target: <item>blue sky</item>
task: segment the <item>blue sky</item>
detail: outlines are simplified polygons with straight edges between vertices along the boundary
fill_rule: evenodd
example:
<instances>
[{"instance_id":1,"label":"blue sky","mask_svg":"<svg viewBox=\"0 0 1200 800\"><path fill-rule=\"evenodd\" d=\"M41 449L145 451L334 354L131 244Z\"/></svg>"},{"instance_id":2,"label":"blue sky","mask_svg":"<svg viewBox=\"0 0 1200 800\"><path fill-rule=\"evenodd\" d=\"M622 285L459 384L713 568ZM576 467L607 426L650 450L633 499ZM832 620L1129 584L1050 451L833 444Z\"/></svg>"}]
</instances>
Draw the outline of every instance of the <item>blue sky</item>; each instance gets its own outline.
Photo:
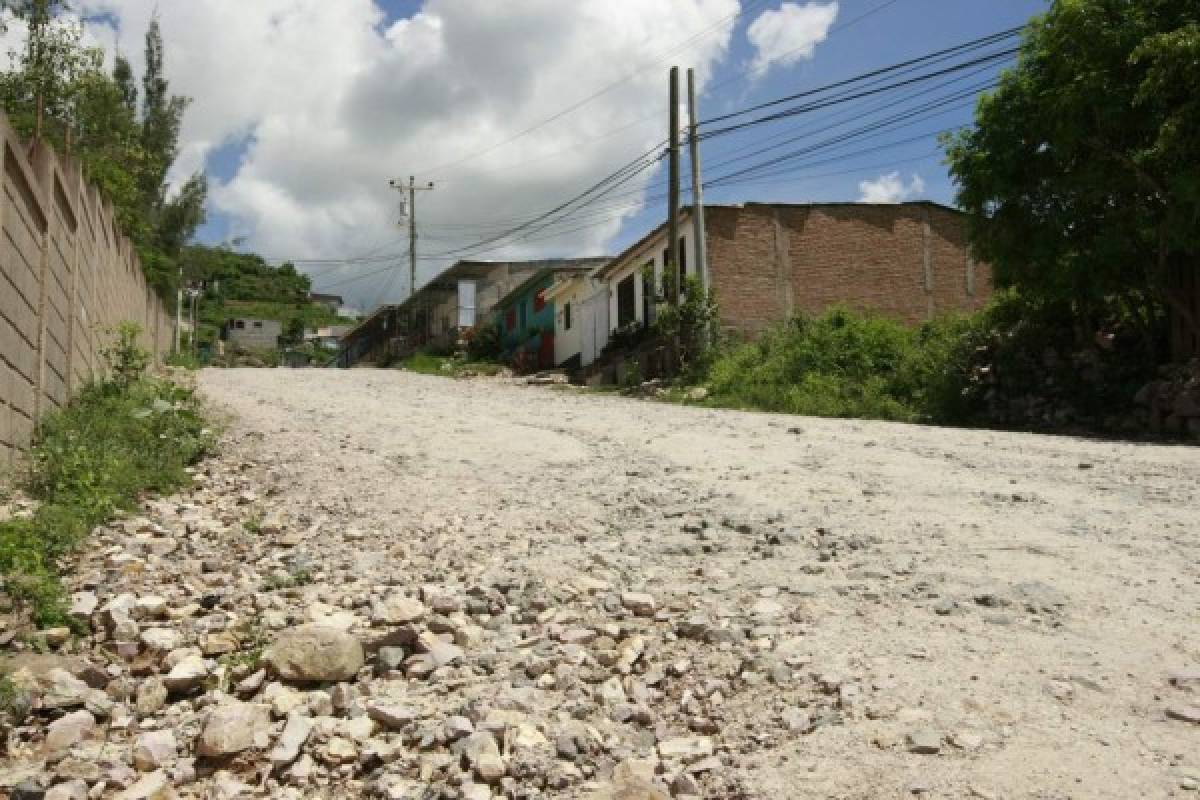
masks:
<instances>
[{"instance_id":1,"label":"blue sky","mask_svg":"<svg viewBox=\"0 0 1200 800\"><path fill-rule=\"evenodd\" d=\"M1046 0L841 0L829 35L815 46L811 57L788 64L775 63L762 75L754 76L751 67L756 51L746 32L762 13L780 9L782 0L744 0L723 58L715 56L715 42L705 56L713 74L699 102L703 119L825 84L1016 26L1046 9ZM953 190L931 131L967 123L972 116L968 101L934 119L864 140L861 146L850 146L797 162L792 173L706 190L706 203L732 203L750 201L854 201L864 197L863 181L873 182L873 191L892 197L953 202ZM463 178L452 174L447 191L431 193L421 222L430 226L429 239L422 241L422 254L447 245L436 243L438 235L458 224L487 225L490 219L502 220L548 208L587 186L595 177L639 153L635 142L624 152L608 152L591 171L581 168L573 178L562 160L587 160L592 136L605 131L604 116L613 114L612 96L604 96L537 130L537 135L570 143L580 117L592 116L577 159L535 160L523 169L531 136L492 149L472 164L485 172L483 162L502 165L499 173L487 174L489 197L504 197L506 175L514 176L512 208L499 208L494 200L469 213L463 210ZM409 87L400 100L390 101L384 89L377 90L354 135L368 139L393 137L404 146L392 149L405 155L393 159L398 169L411 166L411 153L439 149L432 159L440 164L454 160L455 150L448 148L446 130L390 117L399 108L423 101L422 114L457 121L457 127L469 127L476 122L475 109L482 107L476 94L501 92L501 85L476 86L467 82L439 96L438 86L427 86L424 95ZM377 230L356 232L351 221L328 222L338 216L334 199L321 211L320 221L338 228L338 245L304 245L300 234L265 236L256 228L254 202L242 198L240 204L218 190L200 239L216 243L241 235L247 237L247 247L271 256L281 252L300 258L330 257L332 252L365 253L373 249L387 251L389 234ZM815 127L831 126L828 136L890 112L881 102L864 100L860 104L752 129L703 143L702 156L707 180L771 154L723 165L725 161L788 136L798 136ZM605 64L607 40L599 36L593 53L574 53L579 79L565 87L560 85L502 122L510 126L493 135L491 141L522 129L574 104L610 84L619 65ZM225 183L237 189L259 173L265 147L259 147L262 126L245 125L206 147L203 164L218 187ZM677 31L665 29L638 68L651 83L645 108L662 107L661 124L651 120L641 136L666 137L666 68L672 60L687 64L687 55L672 56L657 63L647 63L707 27L702 20L692 20ZM665 201L652 199L644 210L622 220L620 226L605 228L602 238L559 238L545 245L553 250L536 255L581 255L575 248L616 252L665 218ZM529 26L529 19L508 24L502 10L511 7L482 0L477 7L459 0L458 7L483 10L479 42L489 40L489 25L495 28L496 46L537 51L546 45L534 32L522 40L520 26ZM382 41L396 22L413 19L425 6L421 0L375 0L377 35ZM374 279L359 283L357 301L364 305L401 299L407 292L405 276L378 287ZM334 287L357 274L349 266L339 271L316 271L318 288L335 276ZM987 67L938 93L983 83L995 72ZM375 204L394 204L381 176L368 192ZM404 47L387 57L402 60L409 51L422 58L410 43L420 41L415 28L405 31ZM398 75L408 67L400 60L377 65L384 84L390 72ZM652 197L666 180L660 168L646 185L645 194ZM442 70L459 66L467 54L442 54ZM418 283L430 277L445 264L431 261L422 265ZM466 244L486 237L486 227L473 233L461 232ZM554 7L554 15L568 16L575 7L571 3ZM702 49L705 36L720 36L714 29L690 45ZM440 82L436 71L423 77L425 84ZM483 252L479 257L503 257L514 252ZM595 76L578 65L595 63ZM892 143L922 135L921 139L901 145ZM564 176L543 181L542 176L560 172ZM532 88L513 89L515 97ZM428 108L428 104L444 103L444 108ZM289 199L298 210L302 205L298 199ZM802 147L814 138L792 146ZM772 152L789 152L791 146Z\"/></svg>"}]
</instances>

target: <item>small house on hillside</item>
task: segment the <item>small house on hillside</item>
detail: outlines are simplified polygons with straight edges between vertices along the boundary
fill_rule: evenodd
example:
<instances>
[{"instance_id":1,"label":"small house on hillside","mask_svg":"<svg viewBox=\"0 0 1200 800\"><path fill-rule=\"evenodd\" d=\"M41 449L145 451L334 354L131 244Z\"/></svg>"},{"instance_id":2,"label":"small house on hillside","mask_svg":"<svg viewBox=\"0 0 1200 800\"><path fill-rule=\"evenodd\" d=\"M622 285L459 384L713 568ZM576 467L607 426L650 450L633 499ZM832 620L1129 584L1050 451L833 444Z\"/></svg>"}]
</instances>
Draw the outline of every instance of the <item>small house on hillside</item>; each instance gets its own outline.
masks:
<instances>
[{"instance_id":1,"label":"small house on hillside","mask_svg":"<svg viewBox=\"0 0 1200 800\"><path fill-rule=\"evenodd\" d=\"M607 296L603 294L604 284L583 273L576 273L560 277L545 291L544 298L554 307L554 366L574 369L595 360L607 339L608 329Z\"/></svg>"},{"instance_id":2,"label":"small house on hillside","mask_svg":"<svg viewBox=\"0 0 1200 800\"><path fill-rule=\"evenodd\" d=\"M802 313L819 313L835 305L878 312L913 325L939 314L980 309L992 294L990 269L974 260L967 246L965 216L955 209L932 202L909 202L896 204L838 203L753 203L705 207L709 283L716 295L721 329L753 337L774 324ZM665 222L592 274L608 307L607 333L646 325L654 299L651 275L657 270L668 273L669 249ZM685 277L693 277L696 263L690 208L681 213L680 269Z\"/></svg>"},{"instance_id":3,"label":"small house on hillside","mask_svg":"<svg viewBox=\"0 0 1200 800\"><path fill-rule=\"evenodd\" d=\"M227 321L222 329L221 338L232 345L247 349L258 350L277 349L280 336L283 334L282 322L278 320L250 318L234 318Z\"/></svg>"},{"instance_id":4,"label":"small house on hillside","mask_svg":"<svg viewBox=\"0 0 1200 800\"><path fill-rule=\"evenodd\" d=\"M347 366L370 361L378 363L405 356L421 348L447 351L453 349L466 331L480 325L493 323L495 307L498 301L540 270L574 265L590 270L607 262L608 257L577 259L551 259L524 261L459 261L419 288L417 292L400 304L383 306L372 312L343 337L340 365Z\"/></svg>"},{"instance_id":5,"label":"small house on hillside","mask_svg":"<svg viewBox=\"0 0 1200 800\"><path fill-rule=\"evenodd\" d=\"M305 342L317 345L327 349L337 350L341 339L352 327L344 324L343 326L328 326L309 329L304 336Z\"/></svg>"},{"instance_id":6,"label":"small house on hillside","mask_svg":"<svg viewBox=\"0 0 1200 800\"><path fill-rule=\"evenodd\" d=\"M559 364L555 346L556 322L556 306L554 297L546 294L556 282L574 277L583 278L597 265L591 260L580 263L564 263L540 269L495 304L494 316L505 357L512 360L518 368L551 368Z\"/></svg>"},{"instance_id":7,"label":"small house on hillside","mask_svg":"<svg viewBox=\"0 0 1200 800\"><path fill-rule=\"evenodd\" d=\"M343 298L339 295L311 292L309 296L310 302L326 306L331 312L338 313L340 309L344 306Z\"/></svg>"}]
</instances>

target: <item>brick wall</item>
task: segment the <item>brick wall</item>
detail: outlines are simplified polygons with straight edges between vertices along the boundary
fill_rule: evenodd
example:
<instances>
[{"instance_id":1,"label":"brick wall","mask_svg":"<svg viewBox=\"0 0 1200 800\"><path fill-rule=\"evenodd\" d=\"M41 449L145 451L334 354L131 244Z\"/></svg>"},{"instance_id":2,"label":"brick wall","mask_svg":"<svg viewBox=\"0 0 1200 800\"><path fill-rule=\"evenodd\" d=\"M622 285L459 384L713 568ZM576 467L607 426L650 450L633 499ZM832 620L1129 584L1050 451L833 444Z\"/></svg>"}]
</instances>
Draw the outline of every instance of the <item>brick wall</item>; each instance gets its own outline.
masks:
<instances>
[{"instance_id":1,"label":"brick wall","mask_svg":"<svg viewBox=\"0 0 1200 800\"><path fill-rule=\"evenodd\" d=\"M969 259L964 220L958 212L928 202L890 205L846 204L785 205L765 204L706 208L709 267L724 327L752 335L798 313L818 313L834 305L880 312L913 325L947 312L976 310L984 305L991 293L990 269Z\"/></svg>"},{"instance_id":2,"label":"brick wall","mask_svg":"<svg viewBox=\"0 0 1200 800\"><path fill-rule=\"evenodd\" d=\"M169 350L173 337L172 319L162 303L147 285L131 243L118 230L111 206L85 181L78 166L42 145L28 146L20 140L0 114L3 166L0 176L0 465L12 463L18 452L28 444L39 416L61 406L102 369L99 352L109 340L109 331L123 320L138 322L144 330L142 344L160 359Z\"/></svg>"}]
</instances>

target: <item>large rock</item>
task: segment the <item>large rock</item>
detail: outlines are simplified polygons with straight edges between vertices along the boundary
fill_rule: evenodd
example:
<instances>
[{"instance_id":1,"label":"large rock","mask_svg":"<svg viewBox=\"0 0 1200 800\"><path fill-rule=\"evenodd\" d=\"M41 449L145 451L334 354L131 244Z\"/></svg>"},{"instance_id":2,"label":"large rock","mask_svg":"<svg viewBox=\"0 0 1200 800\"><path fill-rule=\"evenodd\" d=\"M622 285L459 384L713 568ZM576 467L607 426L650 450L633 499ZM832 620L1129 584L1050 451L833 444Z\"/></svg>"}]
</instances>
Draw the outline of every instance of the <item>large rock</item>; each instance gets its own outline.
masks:
<instances>
[{"instance_id":1,"label":"large rock","mask_svg":"<svg viewBox=\"0 0 1200 800\"><path fill-rule=\"evenodd\" d=\"M234 754L253 748L258 749L265 748L269 742L270 724L270 707L264 704L253 704L234 701L216 706L209 714L196 744L196 754L207 757L220 757Z\"/></svg>"},{"instance_id":2,"label":"large rock","mask_svg":"<svg viewBox=\"0 0 1200 800\"><path fill-rule=\"evenodd\" d=\"M197 655L189 655L177 663L163 679L163 683L168 690L176 692L186 692L200 687L209 675L209 670L203 658Z\"/></svg>"},{"instance_id":3,"label":"large rock","mask_svg":"<svg viewBox=\"0 0 1200 800\"><path fill-rule=\"evenodd\" d=\"M373 602L371 608L371 618L373 623L377 625L401 625L416 621L424 617L427 612L426 606L419 600L407 597L399 593L392 593Z\"/></svg>"},{"instance_id":4,"label":"large rock","mask_svg":"<svg viewBox=\"0 0 1200 800\"><path fill-rule=\"evenodd\" d=\"M264 654L264 661L281 679L302 682L317 682L351 680L365 662L362 644L350 634L332 627L317 625L304 625L282 633Z\"/></svg>"},{"instance_id":5,"label":"large rock","mask_svg":"<svg viewBox=\"0 0 1200 800\"><path fill-rule=\"evenodd\" d=\"M371 719L391 730L399 730L420 718L419 713L413 708L396 703L384 701L370 702L366 710Z\"/></svg>"},{"instance_id":6,"label":"large rock","mask_svg":"<svg viewBox=\"0 0 1200 800\"><path fill-rule=\"evenodd\" d=\"M133 752L133 759L134 765L139 771L147 772L163 768L175 760L177 749L177 743L173 732L169 730L157 730L140 734L135 741Z\"/></svg>"},{"instance_id":7,"label":"large rock","mask_svg":"<svg viewBox=\"0 0 1200 800\"><path fill-rule=\"evenodd\" d=\"M50 755L62 753L91 735L95 731L96 725L95 719L91 713L85 710L80 710L67 714L48 725L45 742L45 748Z\"/></svg>"},{"instance_id":8,"label":"large rock","mask_svg":"<svg viewBox=\"0 0 1200 800\"><path fill-rule=\"evenodd\" d=\"M270 760L275 768L283 768L293 763L299 756L301 749L310 736L314 724L312 719L298 714L291 714L288 719L283 731L269 755Z\"/></svg>"}]
</instances>

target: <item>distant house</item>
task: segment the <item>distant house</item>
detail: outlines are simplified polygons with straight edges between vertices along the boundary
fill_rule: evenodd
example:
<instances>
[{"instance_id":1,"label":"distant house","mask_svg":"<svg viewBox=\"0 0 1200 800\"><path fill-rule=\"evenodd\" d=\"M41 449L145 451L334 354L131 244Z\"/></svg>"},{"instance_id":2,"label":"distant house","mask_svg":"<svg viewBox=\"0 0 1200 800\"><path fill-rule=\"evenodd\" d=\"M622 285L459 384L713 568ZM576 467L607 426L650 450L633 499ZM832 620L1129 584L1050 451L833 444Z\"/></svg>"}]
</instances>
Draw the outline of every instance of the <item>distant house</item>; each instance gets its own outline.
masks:
<instances>
[{"instance_id":1,"label":"distant house","mask_svg":"<svg viewBox=\"0 0 1200 800\"><path fill-rule=\"evenodd\" d=\"M405 355L419 349L449 350L455 347L464 332L481 324L492 324L494 307L499 300L540 270L565 265L576 265L590 270L607 262L608 257L581 259L557 259L526 261L459 261L419 288L415 294L400 304L382 306L363 319L343 337L340 366L349 366L362 362L378 362Z\"/></svg>"},{"instance_id":2,"label":"distant house","mask_svg":"<svg viewBox=\"0 0 1200 800\"><path fill-rule=\"evenodd\" d=\"M304 338L306 342L329 349L336 350L340 345L341 339L353 326L345 325L343 326L334 326L320 327L306 331Z\"/></svg>"},{"instance_id":3,"label":"distant house","mask_svg":"<svg viewBox=\"0 0 1200 800\"><path fill-rule=\"evenodd\" d=\"M544 293L545 300L553 304L554 316L554 366L574 368L593 362L599 354L608 335L608 306L604 283L594 280L588 274L572 273L557 279Z\"/></svg>"},{"instance_id":4,"label":"distant house","mask_svg":"<svg viewBox=\"0 0 1200 800\"><path fill-rule=\"evenodd\" d=\"M928 201L893 204L837 203L750 203L734 206L705 206L709 281L717 299L721 328L753 337L775 323L802 313L819 313L835 305L878 312L913 325L938 314L981 309L991 294L990 269L974 260L968 248L964 215L952 208ZM602 284L608 308L607 331L646 324L654 300L650 275L664 268L669 259L666 225L660 225L591 275ZM681 214L680 266L685 276L694 276L696 260L690 209Z\"/></svg>"},{"instance_id":5,"label":"distant house","mask_svg":"<svg viewBox=\"0 0 1200 800\"><path fill-rule=\"evenodd\" d=\"M324 305L331 311L336 313L345 305L342 297L337 295L312 292L309 296L310 302L318 304Z\"/></svg>"},{"instance_id":6,"label":"distant house","mask_svg":"<svg viewBox=\"0 0 1200 800\"><path fill-rule=\"evenodd\" d=\"M283 332L282 324L279 320L246 318L234 318L227 321L222 330L222 339L233 345L248 349L277 349L279 339Z\"/></svg>"},{"instance_id":7,"label":"distant house","mask_svg":"<svg viewBox=\"0 0 1200 800\"><path fill-rule=\"evenodd\" d=\"M504 355L520 367L539 368L551 368L559 365L555 344L557 322L555 299L547 293L557 282L573 278L584 278L595 266L587 263L565 263L540 269L495 304L494 319L499 331ZM564 307L564 313L571 313Z\"/></svg>"}]
</instances>

